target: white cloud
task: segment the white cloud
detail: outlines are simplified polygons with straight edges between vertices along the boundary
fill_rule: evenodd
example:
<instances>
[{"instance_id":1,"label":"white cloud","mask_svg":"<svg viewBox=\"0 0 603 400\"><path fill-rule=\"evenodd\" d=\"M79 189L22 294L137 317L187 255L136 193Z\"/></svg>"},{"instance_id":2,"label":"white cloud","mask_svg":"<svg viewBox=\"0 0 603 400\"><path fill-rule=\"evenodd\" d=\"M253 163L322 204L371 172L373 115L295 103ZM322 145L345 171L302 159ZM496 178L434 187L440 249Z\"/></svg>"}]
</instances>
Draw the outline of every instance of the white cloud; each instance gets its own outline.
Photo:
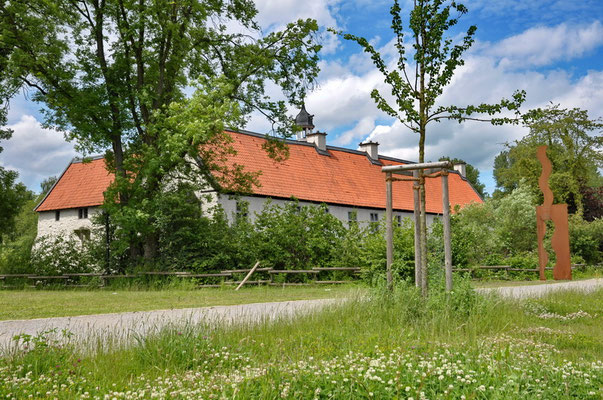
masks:
<instances>
[{"instance_id":1,"label":"white cloud","mask_svg":"<svg viewBox=\"0 0 603 400\"><path fill-rule=\"evenodd\" d=\"M329 27L336 27L337 23L335 18L331 12L330 8L336 6L341 0L307 0L303 1L291 0L256 0L255 3L258 13L257 19L260 25L264 28L280 27L292 21L302 18L311 18L316 19L319 25Z\"/></svg>"},{"instance_id":2,"label":"white cloud","mask_svg":"<svg viewBox=\"0 0 603 400\"><path fill-rule=\"evenodd\" d=\"M599 22L586 26L572 26L565 24L550 28L530 29L521 34L494 44L481 42L478 50L467 55L465 65L458 69L451 83L440 98L440 105L466 105L483 103L497 103L503 97L509 98L515 90L522 89L527 91L527 99L523 109L547 106L549 102L560 103L563 108L578 107L589 110L591 118L603 116L603 71L592 70L580 77L576 77L563 69L537 70L536 65L582 56L603 42L603 27ZM380 142L380 153L410 160L418 160L418 136L377 109L369 93L376 88L384 95L389 95L389 89L383 82L383 77L375 68L366 66L366 57L360 52L348 58L347 63L334 61L321 63L322 71L319 77L319 89L310 94L307 100L308 111L316 114L314 119L317 129L330 131L342 126L353 127L334 137L329 135L329 142L338 145L355 145L354 141L373 140ZM492 182L491 174L494 157L503 149L503 143L519 139L527 133L526 128L519 126L493 126L486 123L468 122L461 124L454 122L430 123L426 145L426 160L435 160L444 155L461 158L478 167L484 173L486 182ZM552 43L537 54L527 55L528 51L520 46L521 42L540 35L550 35ZM514 57L518 59L534 57L526 60L526 69L511 68L500 60L510 60ZM386 51L391 45L391 41L383 46ZM600 38L594 33L601 31ZM532 48L528 42L525 48Z\"/></svg>"},{"instance_id":3,"label":"white cloud","mask_svg":"<svg viewBox=\"0 0 603 400\"><path fill-rule=\"evenodd\" d=\"M3 143L4 152L0 154L0 163L3 167L18 171L21 179L30 189L39 191L38 183L47 177L60 174L70 161L76 154L73 146L65 141L62 134L54 130L44 129L36 118L30 115L22 115L19 121L7 126L14 131L12 138Z\"/></svg>"},{"instance_id":4,"label":"white cloud","mask_svg":"<svg viewBox=\"0 0 603 400\"><path fill-rule=\"evenodd\" d=\"M354 140L358 141L365 137L367 132L371 132L375 127L375 122L373 118L367 116L359 120L355 126L351 129L339 135L333 142L337 145L348 145L352 144Z\"/></svg>"},{"instance_id":5,"label":"white cloud","mask_svg":"<svg viewBox=\"0 0 603 400\"><path fill-rule=\"evenodd\" d=\"M553 27L536 27L527 30L518 35L512 36L501 41L492 46L486 53L492 56L501 58L501 64L516 68L547 65L560 60L567 60L582 56L603 44L603 26L598 20L589 25L581 26L573 26L563 23Z\"/></svg>"},{"instance_id":6,"label":"white cloud","mask_svg":"<svg viewBox=\"0 0 603 400\"><path fill-rule=\"evenodd\" d=\"M260 26L268 32L283 29L286 24L300 19L312 18L316 20L321 30L320 40L322 44L321 54L325 55L334 53L340 45L340 41L338 37L323 30L327 28L340 29L335 16L337 8L341 0L307 0L303 1L291 0L256 0L255 4L258 11L257 20Z\"/></svg>"}]
</instances>

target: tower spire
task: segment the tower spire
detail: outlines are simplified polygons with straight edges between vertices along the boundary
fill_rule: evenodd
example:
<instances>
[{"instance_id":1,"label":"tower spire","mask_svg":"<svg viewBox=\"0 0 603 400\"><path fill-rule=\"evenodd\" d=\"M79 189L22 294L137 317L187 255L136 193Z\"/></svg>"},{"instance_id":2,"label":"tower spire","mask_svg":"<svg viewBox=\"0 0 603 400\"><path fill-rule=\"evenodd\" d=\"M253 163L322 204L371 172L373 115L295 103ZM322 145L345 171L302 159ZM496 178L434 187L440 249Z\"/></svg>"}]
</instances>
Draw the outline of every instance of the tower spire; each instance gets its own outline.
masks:
<instances>
[{"instance_id":1,"label":"tower spire","mask_svg":"<svg viewBox=\"0 0 603 400\"><path fill-rule=\"evenodd\" d=\"M297 133L297 139L299 140L304 139L307 135L311 133L314 128L313 119L314 115L308 113L305 107L305 101L302 105L301 111L299 113L295 118L295 124L301 128L301 131Z\"/></svg>"}]
</instances>

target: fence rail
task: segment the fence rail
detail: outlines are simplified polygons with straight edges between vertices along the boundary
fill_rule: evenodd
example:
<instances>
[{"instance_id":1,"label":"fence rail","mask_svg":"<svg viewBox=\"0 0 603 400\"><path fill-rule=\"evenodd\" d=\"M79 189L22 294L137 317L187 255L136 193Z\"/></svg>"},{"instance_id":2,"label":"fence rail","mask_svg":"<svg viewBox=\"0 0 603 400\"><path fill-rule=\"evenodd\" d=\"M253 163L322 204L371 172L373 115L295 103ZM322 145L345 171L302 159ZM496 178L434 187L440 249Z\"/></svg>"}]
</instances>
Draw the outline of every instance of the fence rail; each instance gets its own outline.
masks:
<instances>
[{"instance_id":1,"label":"fence rail","mask_svg":"<svg viewBox=\"0 0 603 400\"><path fill-rule=\"evenodd\" d=\"M12 288L26 286L30 287L61 286L72 288L76 287L101 288L108 286L109 282L122 279L126 280L138 278L164 278L168 277L196 279L198 288L231 286L241 284L243 276L252 269L235 269L212 273L195 273L187 271L147 271L125 274L87 273L68 273L60 275L10 274L0 274L0 288ZM264 267L254 269L254 280L245 281L245 284L254 285L285 286L300 286L314 284L340 284L356 282L361 271L360 267L315 267L305 270L287 270ZM481 270L486 271L523 272L537 273L540 269L534 268L519 268L506 265L498 265L496 266L480 266L469 268L453 268L453 272L466 272L472 275ZM572 271L587 268L603 268L603 264L590 265L582 264L572 264ZM336 275L327 276L323 274L336 272ZM21 282L22 285L8 284ZM546 270L553 270L549 266ZM294 281L289 281L290 276Z\"/></svg>"},{"instance_id":2,"label":"fence rail","mask_svg":"<svg viewBox=\"0 0 603 400\"><path fill-rule=\"evenodd\" d=\"M27 283L25 286L32 287L59 286L74 288L75 287L91 288L96 287L102 288L108 286L109 282L122 279L149 278L190 278L199 280L196 287L203 288L214 288L241 284L243 275L249 272L253 269L235 269L212 273L195 273L187 271L144 271L135 273L123 274L89 273L70 273L59 275L11 274L0 274L0 283L4 283L0 288L14 288L25 285L8 285L9 281ZM360 272L360 267L315 267L309 270L276 270L272 268L255 268L254 274L262 275L266 278L257 277L253 280L248 280L244 284L255 285L286 286L297 286L315 284L338 284L356 282L355 276ZM327 280L323 274L330 272L337 272L339 280ZM300 281L300 275L302 281L289 282L287 276L291 276ZM351 280L341 280L346 273Z\"/></svg>"},{"instance_id":3,"label":"fence rail","mask_svg":"<svg viewBox=\"0 0 603 400\"><path fill-rule=\"evenodd\" d=\"M519 272L540 272L539 268L519 268L506 265L502 266L479 266L471 268L453 268L453 272L473 272L481 270L497 270ZM583 269L587 267L592 268L602 268L603 264L588 265L586 264L572 264L571 267L572 270L578 270ZM549 271L553 270L553 267L546 267L545 270Z\"/></svg>"}]
</instances>

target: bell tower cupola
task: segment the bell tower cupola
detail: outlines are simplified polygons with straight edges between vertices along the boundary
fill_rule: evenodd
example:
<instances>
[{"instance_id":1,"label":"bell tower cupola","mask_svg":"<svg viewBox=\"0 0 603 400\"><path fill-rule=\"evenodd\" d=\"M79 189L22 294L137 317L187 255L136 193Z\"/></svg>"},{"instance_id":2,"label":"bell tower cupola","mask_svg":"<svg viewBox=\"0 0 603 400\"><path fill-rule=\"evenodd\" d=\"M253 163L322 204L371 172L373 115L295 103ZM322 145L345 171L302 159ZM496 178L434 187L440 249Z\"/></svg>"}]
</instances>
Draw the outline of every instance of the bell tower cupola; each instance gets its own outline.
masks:
<instances>
[{"instance_id":1,"label":"bell tower cupola","mask_svg":"<svg viewBox=\"0 0 603 400\"><path fill-rule=\"evenodd\" d=\"M295 124L299 126L302 130L297 133L297 140L304 140L310 134L311 134L314 128L313 119L314 115L311 115L306 111L305 104L302 104L301 110L295 118Z\"/></svg>"}]
</instances>

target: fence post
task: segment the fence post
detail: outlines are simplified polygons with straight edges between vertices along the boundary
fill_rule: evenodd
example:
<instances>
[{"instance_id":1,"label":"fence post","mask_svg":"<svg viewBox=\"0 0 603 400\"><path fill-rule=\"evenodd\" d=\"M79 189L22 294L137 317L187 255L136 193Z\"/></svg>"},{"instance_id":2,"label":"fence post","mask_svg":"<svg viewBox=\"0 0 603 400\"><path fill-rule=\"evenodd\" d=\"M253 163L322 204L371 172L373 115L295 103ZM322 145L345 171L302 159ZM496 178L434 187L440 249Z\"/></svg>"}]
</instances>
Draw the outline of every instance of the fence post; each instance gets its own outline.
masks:
<instances>
[{"instance_id":1,"label":"fence post","mask_svg":"<svg viewBox=\"0 0 603 400\"><path fill-rule=\"evenodd\" d=\"M444 246L445 252L445 269L446 291L452 291L452 265L451 242L450 212L448 176L448 170L443 169L441 173L442 191L443 219Z\"/></svg>"},{"instance_id":2,"label":"fence post","mask_svg":"<svg viewBox=\"0 0 603 400\"><path fill-rule=\"evenodd\" d=\"M387 264L387 286L389 290L393 289L392 265L393 261L393 230L392 221L393 217L392 212L392 173L386 173L386 240L387 246L386 250Z\"/></svg>"},{"instance_id":3,"label":"fence post","mask_svg":"<svg viewBox=\"0 0 603 400\"><path fill-rule=\"evenodd\" d=\"M414 238L415 258L415 286L420 288L421 284L422 262L421 258L420 239L420 209L419 188L419 184L418 180L419 176L419 171L414 169L413 174L413 178L416 179L413 184L414 213Z\"/></svg>"}]
</instances>

